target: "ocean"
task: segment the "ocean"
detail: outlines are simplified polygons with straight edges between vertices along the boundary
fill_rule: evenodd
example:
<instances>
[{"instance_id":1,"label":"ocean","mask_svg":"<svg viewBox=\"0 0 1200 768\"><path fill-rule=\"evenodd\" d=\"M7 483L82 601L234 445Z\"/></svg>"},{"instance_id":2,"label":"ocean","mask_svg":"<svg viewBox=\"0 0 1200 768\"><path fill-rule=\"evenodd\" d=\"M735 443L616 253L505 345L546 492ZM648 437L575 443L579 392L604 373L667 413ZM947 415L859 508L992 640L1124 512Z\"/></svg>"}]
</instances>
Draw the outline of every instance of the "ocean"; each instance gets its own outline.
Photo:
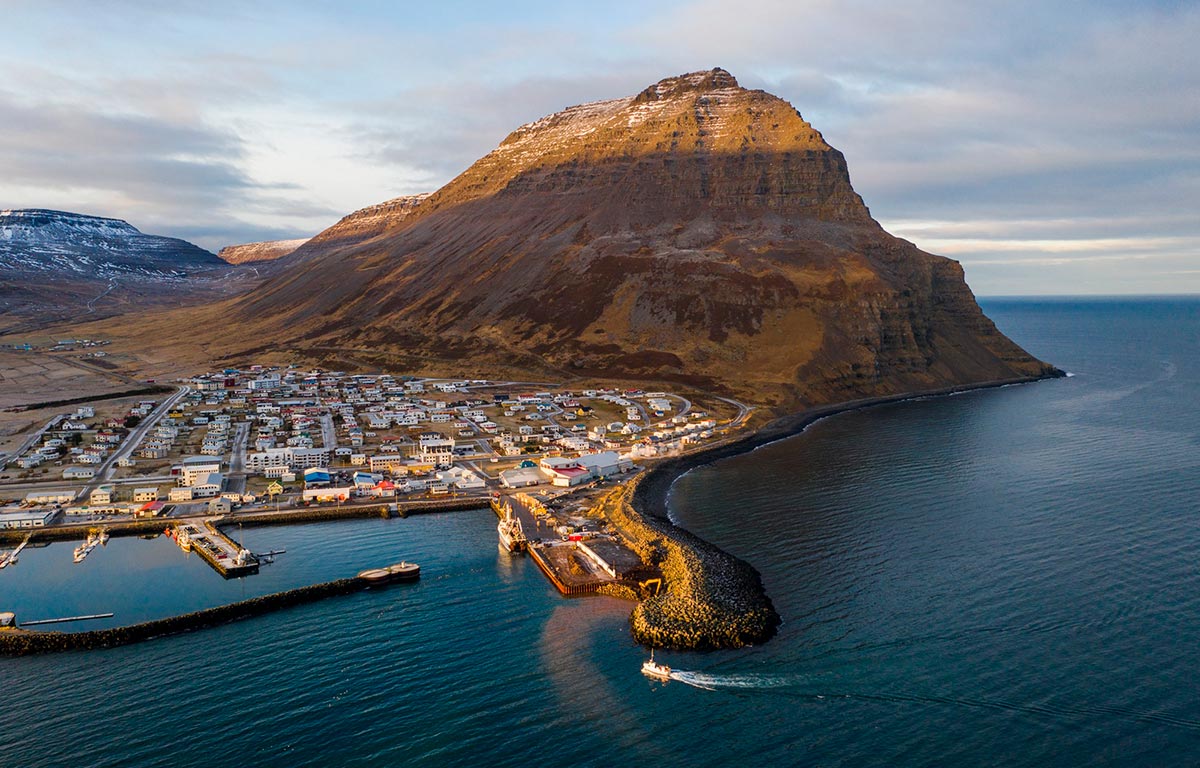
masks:
<instances>
[{"instance_id":1,"label":"ocean","mask_svg":"<svg viewBox=\"0 0 1200 768\"><path fill-rule=\"evenodd\" d=\"M1036 355L1072 373L1069 378L864 409L821 420L799 435L693 471L676 482L670 501L674 520L758 567L784 622L777 637L758 647L726 652L658 654L678 672L670 683L649 682L637 670L646 653L628 637L629 603L607 598L561 599L529 561L499 552L490 511L244 530L250 548L288 550L257 576L226 582L167 540L115 539L75 566L67 543L25 551L18 566L0 572L0 610L15 610L21 619L113 611L112 624L125 624L339 577L406 558L422 564L422 581L328 600L221 627L117 649L0 661L0 766L430 765L659 765L1128 766L1191 764L1200 754L1200 445L1200 298L993 299L980 302L1001 329Z\"/></svg>"}]
</instances>

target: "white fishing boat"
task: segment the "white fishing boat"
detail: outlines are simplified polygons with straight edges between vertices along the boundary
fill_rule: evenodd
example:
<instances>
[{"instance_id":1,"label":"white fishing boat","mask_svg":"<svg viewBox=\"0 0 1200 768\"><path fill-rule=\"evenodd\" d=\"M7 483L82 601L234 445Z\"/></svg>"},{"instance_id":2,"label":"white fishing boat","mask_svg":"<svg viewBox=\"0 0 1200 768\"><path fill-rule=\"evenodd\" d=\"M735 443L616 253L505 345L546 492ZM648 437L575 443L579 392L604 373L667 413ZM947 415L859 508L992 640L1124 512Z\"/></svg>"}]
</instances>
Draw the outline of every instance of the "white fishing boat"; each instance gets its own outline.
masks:
<instances>
[{"instance_id":1,"label":"white fishing boat","mask_svg":"<svg viewBox=\"0 0 1200 768\"><path fill-rule=\"evenodd\" d=\"M668 666L656 663L654 659L653 649L652 648L650 659L643 663L641 670L642 674L653 679L664 681L670 680L671 670Z\"/></svg>"},{"instance_id":2,"label":"white fishing boat","mask_svg":"<svg viewBox=\"0 0 1200 768\"><path fill-rule=\"evenodd\" d=\"M520 552L526 549L528 542L519 519L509 514L500 520L497 527L500 544L510 553Z\"/></svg>"}]
</instances>

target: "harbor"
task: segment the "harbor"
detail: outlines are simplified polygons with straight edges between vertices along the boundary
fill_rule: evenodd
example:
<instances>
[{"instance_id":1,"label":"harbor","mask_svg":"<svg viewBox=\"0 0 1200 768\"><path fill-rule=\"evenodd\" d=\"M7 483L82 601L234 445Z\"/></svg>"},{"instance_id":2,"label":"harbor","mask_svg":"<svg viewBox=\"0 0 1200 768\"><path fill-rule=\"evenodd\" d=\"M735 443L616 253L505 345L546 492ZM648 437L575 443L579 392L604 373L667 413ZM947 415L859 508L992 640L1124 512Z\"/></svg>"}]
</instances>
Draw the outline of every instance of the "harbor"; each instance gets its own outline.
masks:
<instances>
[{"instance_id":1,"label":"harbor","mask_svg":"<svg viewBox=\"0 0 1200 768\"><path fill-rule=\"evenodd\" d=\"M599 594L608 594L636 599L646 594L654 594L661 585L661 575L656 568L648 564L617 535L597 530L577 530L574 526L562 524L544 502L527 492L493 497L490 506L499 519L498 530L500 546L515 554L525 552L561 595L572 597Z\"/></svg>"},{"instance_id":2,"label":"harbor","mask_svg":"<svg viewBox=\"0 0 1200 768\"><path fill-rule=\"evenodd\" d=\"M187 522L166 530L167 535L172 536L182 550L195 552L223 577L227 579L258 573L260 565L259 559L251 552L232 540L210 521L201 523Z\"/></svg>"}]
</instances>

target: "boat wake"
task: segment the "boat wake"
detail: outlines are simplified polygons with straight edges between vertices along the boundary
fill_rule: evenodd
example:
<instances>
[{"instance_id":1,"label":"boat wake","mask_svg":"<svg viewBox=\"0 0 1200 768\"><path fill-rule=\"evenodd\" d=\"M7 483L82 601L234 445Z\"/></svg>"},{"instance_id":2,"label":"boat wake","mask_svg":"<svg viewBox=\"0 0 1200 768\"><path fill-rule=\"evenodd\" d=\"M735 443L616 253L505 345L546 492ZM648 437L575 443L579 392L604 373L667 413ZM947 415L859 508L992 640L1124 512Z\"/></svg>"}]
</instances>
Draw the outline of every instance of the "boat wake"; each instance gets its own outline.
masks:
<instances>
[{"instance_id":1,"label":"boat wake","mask_svg":"<svg viewBox=\"0 0 1200 768\"><path fill-rule=\"evenodd\" d=\"M1000 699L981 699L919 694L900 691L813 691L814 678L804 675L738 674L714 674L683 670L672 670L669 679L709 691L729 691L772 690L775 694L813 700L853 700L898 703L909 703L1011 711L1063 721L1076 720L1113 719L1158 724L1200 732L1200 720L1162 712L1107 705L1038 704L1013 702Z\"/></svg>"},{"instance_id":2,"label":"boat wake","mask_svg":"<svg viewBox=\"0 0 1200 768\"><path fill-rule=\"evenodd\" d=\"M806 682L806 678L799 675L775 675L747 673L743 674L711 674L702 672L682 670L672 670L669 678L694 687L712 691L721 690L773 689L796 686Z\"/></svg>"}]
</instances>

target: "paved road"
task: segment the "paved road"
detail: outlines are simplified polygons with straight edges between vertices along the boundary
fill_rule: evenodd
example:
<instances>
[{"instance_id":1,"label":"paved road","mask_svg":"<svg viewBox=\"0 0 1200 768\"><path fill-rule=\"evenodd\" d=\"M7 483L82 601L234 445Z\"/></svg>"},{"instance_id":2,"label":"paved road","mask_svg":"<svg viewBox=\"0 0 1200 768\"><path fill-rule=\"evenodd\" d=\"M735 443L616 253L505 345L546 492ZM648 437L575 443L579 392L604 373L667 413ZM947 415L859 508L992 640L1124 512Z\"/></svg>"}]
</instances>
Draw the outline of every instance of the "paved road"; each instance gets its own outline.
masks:
<instances>
[{"instance_id":1,"label":"paved road","mask_svg":"<svg viewBox=\"0 0 1200 768\"><path fill-rule=\"evenodd\" d=\"M225 490L237 494L244 494L246 482L245 462L249 436L249 424L245 422L240 422L235 425L235 429L231 444L231 450L229 462L229 470Z\"/></svg>"},{"instance_id":2,"label":"paved road","mask_svg":"<svg viewBox=\"0 0 1200 768\"><path fill-rule=\"evenodd\" d=\"M337 447L337 434L332 413L326 412L321 416L322 430L322 447L330 451L332 461L332 453Z\"/></svg>"},{"instance_id":3,"label":"paved road","mask_svg":"<svg viewBox=\"0 0 1200 768\"><path fill-rule=\"evenodd\" d=\"M18 447L12 455L0 463L0 469L6 467L8 463L14 461L27 451L35 443L43 436L45 432L53 428L61 421L66 418L66 414L59 414L51 419L48 423L35 432L23 443Z\"/></svg>"},{"instance_id":4,"label":"paved road","mask_svg":"<svg viewBox=\"0 0 1200 768\"><path fill-rule=\"evenodd\" d=\"M84 487L84 493L88 493L93 488L103 483L110 481L117 461L130 455L141 442L145 436L162 418L170 410L173 405L190 391L190 387L181 386L177 392L162 402L129 433L118 448L101 465L94 478Z\"/></svg>"},{"instance_id":5,"label":"paved road","mask_svg":"<svg viewBox=\"0 0 1200 768\"><path fill-rule=\"evenodd\" d=\"M683 407L677 410L674 415L679 416L685 416L692 410L692 402L680 395L671 394L670 396L681 401L683 403Z\"/></svg>"},{"instance_id":6,"label":"paved road","mask_svg":"<svg viewBox=\"0 0 1200 768\"><path fill-rule=\"evenodd\" d=\"M754 409L752 406L748 406L736 400L729 398L713 395L717 399L735 406L739 409L738 413L735 417L727 426L727 428L739 428Z\"/></svg>"}]
</instances>

